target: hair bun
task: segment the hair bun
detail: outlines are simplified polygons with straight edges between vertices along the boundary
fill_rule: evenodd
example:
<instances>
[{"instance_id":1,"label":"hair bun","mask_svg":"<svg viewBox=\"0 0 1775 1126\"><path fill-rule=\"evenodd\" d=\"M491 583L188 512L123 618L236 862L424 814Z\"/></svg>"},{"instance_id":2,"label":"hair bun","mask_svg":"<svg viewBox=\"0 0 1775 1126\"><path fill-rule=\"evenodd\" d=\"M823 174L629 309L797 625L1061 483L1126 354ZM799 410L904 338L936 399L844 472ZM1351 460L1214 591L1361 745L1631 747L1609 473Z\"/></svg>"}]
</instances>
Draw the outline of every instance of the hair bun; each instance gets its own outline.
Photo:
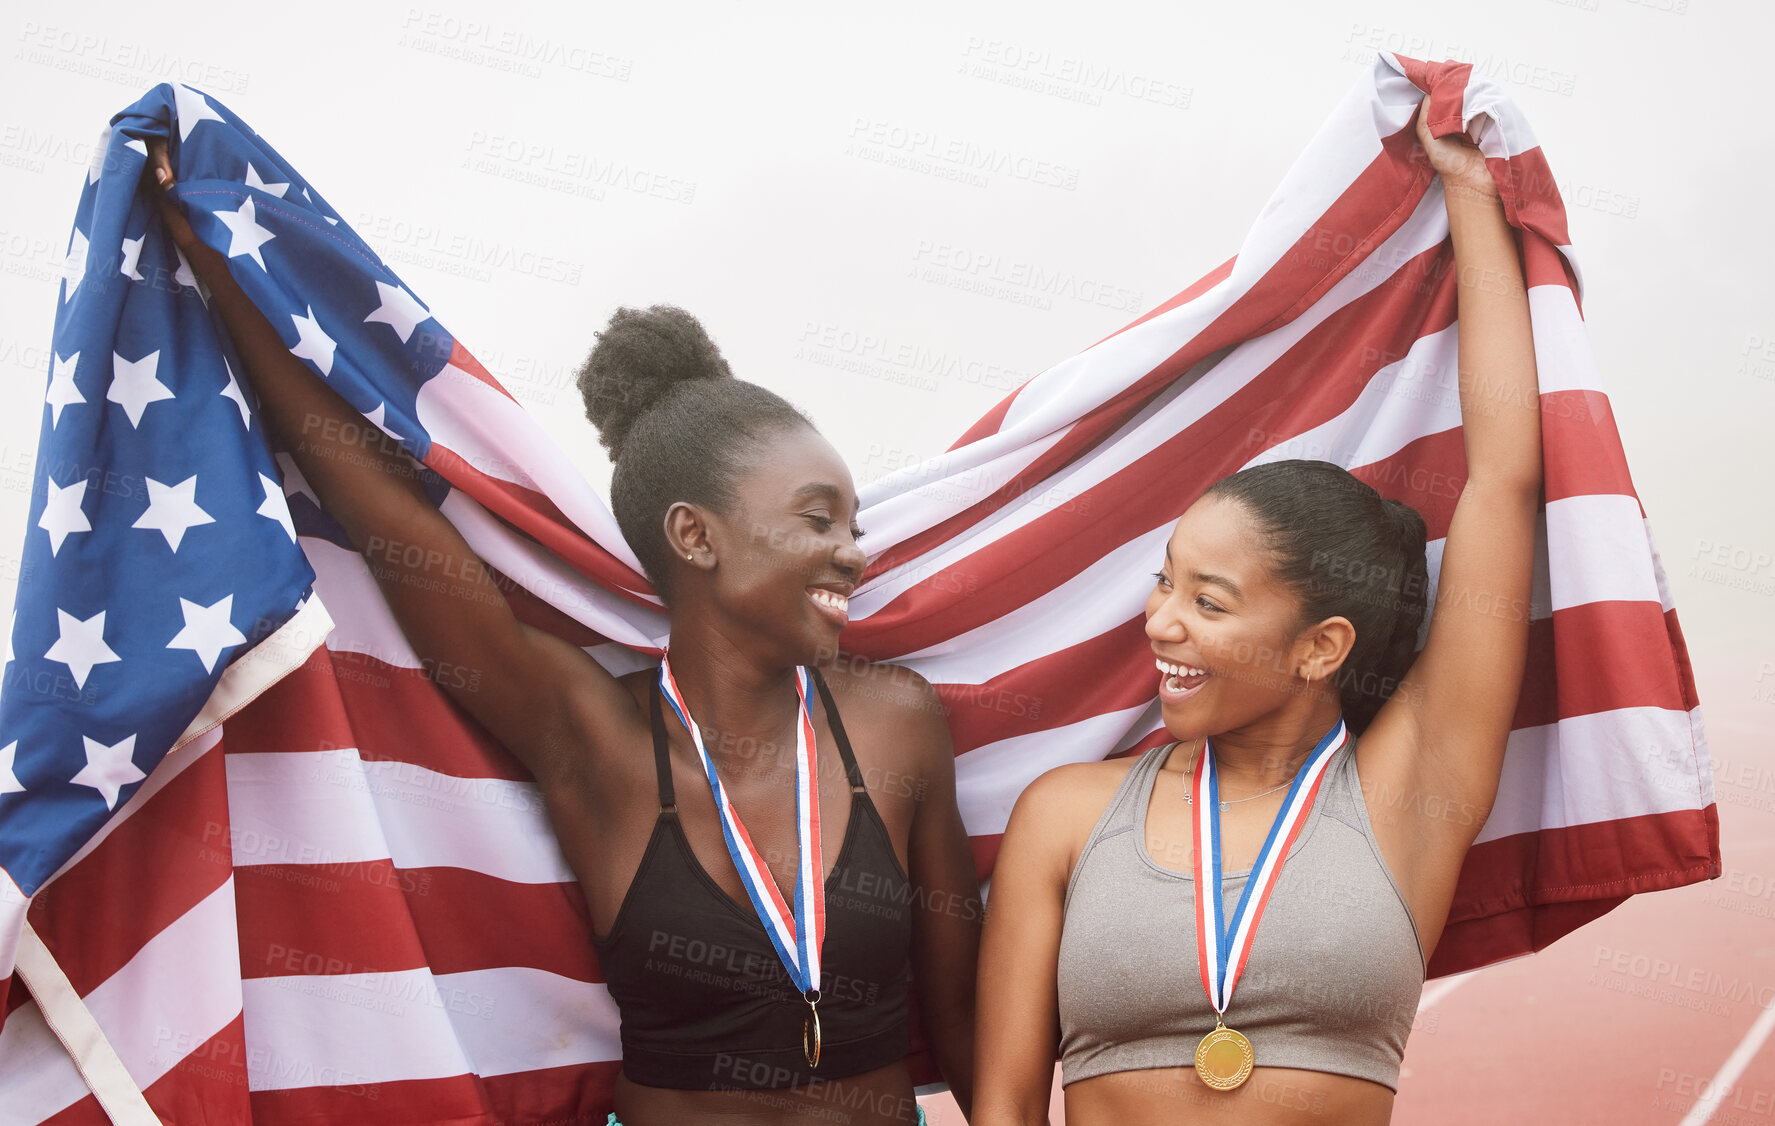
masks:
<instances>
[{"instance_id":1,"label":"hair bun","mask_svg":"<svg viewBox=\"0 0 1775 1126\"><path fill-rule=\"evenodd\" d=\"M733 379L729 365L696 317L673 305L656 305L643 309L619 307L597 339L579 373L578 382L587 417L596 428L613 461L617 459L635 422L679 387L698 380Z\"/></svg>"}]
</instances>

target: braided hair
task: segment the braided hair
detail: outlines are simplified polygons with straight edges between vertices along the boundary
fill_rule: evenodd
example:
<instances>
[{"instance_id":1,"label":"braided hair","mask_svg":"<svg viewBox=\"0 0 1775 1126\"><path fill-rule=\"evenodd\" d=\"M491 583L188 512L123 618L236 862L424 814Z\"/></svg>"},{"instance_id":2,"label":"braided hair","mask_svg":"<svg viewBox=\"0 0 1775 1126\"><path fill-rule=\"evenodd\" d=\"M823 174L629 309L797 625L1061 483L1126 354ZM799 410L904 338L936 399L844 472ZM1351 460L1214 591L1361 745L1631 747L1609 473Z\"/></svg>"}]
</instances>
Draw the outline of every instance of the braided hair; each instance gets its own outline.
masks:
<instances>
[{"instance_id":1,"label":"braided hair","mask_svg":"<svg viewBox=\"0 0 1775 1126\"><path fill-rule=\"evenodd\" d=\"M1422 516L1408 504L1386 498L1342 468L1324 461L1284 460L1247 468L1219 481L1204 494L1238 501L1257 522L1272 554L1271 572L1300 598L1300 627L1334 616L1346 617L1356 629L1354 646L1335 676L1344 718L1354 732L1363 732L1396 688L1414 660L1427 602L1426 528Z\"/></svg>"},{"instance_id":2,"label":"braided hair","mask_svg":"<svg viewBox=\"0 0 1775 1126\"><path fill-rule=\"evenodd\" d=\"M757 385L734 378L725 358L696 318L676 306L656 305L643 309L620 307L597 338L577 377L586 412L614 464L611 488L612 508L621 531L659 595L669 601L669 551L663 521L672 504L686 501L725 515L731 509L734 483L770 435L795 426L811 426L810 420L781 397Z\"/></svg>"}]
</instances>

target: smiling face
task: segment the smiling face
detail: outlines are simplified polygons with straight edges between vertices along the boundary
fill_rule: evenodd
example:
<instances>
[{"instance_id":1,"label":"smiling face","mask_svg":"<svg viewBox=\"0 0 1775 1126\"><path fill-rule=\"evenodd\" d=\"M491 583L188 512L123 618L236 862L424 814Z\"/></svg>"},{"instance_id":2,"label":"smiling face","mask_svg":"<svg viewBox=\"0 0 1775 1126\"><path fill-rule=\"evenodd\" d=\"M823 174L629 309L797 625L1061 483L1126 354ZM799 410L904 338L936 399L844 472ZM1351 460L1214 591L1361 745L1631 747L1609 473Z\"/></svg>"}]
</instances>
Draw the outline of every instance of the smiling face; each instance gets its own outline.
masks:
<instances>
[{"instance_id":1,"label":"smiling face","mask_svg":"<svg viewBox=\"0 0 1775 1126\"><path fill-rule=\"evenodd\" d=\"M1171 735L1183 740L1245 728L1303 696L1302 662L1313 652L1312 639L1299 628L1299 601L1294 592L1272 579L1264 538L1242 503L1206 496L1184 513L1169 540L1165 562L1145 606L1146 630L1157 662L1162 713Z\"/></svg>"},{"instance_id":2,"label":"smiling face","mask_svg":"<svg viewBox=\"0 0 1775 1126\"><path fill-rule=\"evenodd\" d=\"M850 472L831 444L810 427L790 427L765 436L748 469L735 478L727 514L708 514L708 543L716 564L708 574L714 607L725 622L745 632L762 656L790 664L811 664L837 652L839 634L847 620L848 596L862 576L866 557L856 543L861 531L856 522L858 502Z\"/></svg>"}]
</instances>

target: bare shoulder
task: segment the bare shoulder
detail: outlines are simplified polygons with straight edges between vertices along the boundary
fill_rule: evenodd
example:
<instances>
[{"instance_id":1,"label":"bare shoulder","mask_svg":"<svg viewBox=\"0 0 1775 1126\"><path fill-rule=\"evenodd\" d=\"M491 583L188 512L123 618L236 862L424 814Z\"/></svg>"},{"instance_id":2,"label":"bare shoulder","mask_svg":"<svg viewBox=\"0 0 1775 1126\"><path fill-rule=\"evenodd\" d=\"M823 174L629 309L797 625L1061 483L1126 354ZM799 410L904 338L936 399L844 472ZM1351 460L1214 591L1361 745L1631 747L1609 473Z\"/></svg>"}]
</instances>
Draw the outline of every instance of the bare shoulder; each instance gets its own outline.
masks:
<instances>
[{"instance_id":1,"label":"bare shoulder","mask_svg":"<svg viewBox=\"0 0 1775 1126\"><path fill-rule=\"evenodd\" d=\"M1050 813L1088 811L1094 823L1140 757L1129 757L1065 764L1051 768L1038 776L1024 789L1018 800L1019 806L1028 803L1031 808Z\"/></svg>"},{"instance_id":2,"label":"bare shoulder","mask_svg":"<svg viewBox=\"0 0 1775 1126\"><path fill-rule=\"evenodd\" d=\"M1014 842L1016 848L1036 850L1055 865L1057 875L1068 876L1090 833L1140 756L1066 764L1048 769L1028 784L1016 798L1005 833L1007 843Z\"/></svg>"},{"instance_id":3,"label":"bare shoulder","mask_svg":"<svg viewBox=\"0 0 1775 1126\"><path fill-rule=\"evenodd\" d=\"M919 674L904 666L845 657L821 668L854 744L860 748L866 740L898 763L924 777L936 772L953 773L954 751L950 741L947 711L935 688Z\"/></svg>"},{"instance_id":4,"label":"bare shoulder","mask_svg":"<svg viewBox=\"0 0 1775 1126\"><path fill-rule=\"evenodd\" d=\"M940 699L934 687L921 675L903 665L871 662L855 657L842 657L820 669L839 704L852 706L865 712L888 715L910 711L941 720L943 715Z\"/></svg>"}]
</instances>

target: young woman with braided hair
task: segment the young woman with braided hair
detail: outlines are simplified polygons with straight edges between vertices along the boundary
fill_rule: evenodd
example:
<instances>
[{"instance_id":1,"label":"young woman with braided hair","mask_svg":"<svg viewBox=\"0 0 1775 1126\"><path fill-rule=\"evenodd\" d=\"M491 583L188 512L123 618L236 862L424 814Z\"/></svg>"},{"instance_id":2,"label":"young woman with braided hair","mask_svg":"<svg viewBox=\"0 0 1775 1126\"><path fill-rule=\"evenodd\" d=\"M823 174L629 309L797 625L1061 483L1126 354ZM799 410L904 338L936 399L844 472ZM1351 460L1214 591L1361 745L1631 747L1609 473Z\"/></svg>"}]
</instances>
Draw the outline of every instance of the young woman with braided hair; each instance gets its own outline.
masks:
<instances>
[{"instance_id":1,"label":"young woman with braided hair","mask_svg":"<svg viewBox=\"0 0 1775 1126\"><path fill-rule=\"evenodd\" d=\"M1371 1126L1387 1123L1428 957L1442 934L1462 862L1494 799L1525 661L1541 461L1538 389L1526 294L1516 248L1492 179L1476 149L1426 133L1420 109L1417 135L1444 187L1457 273L1460 391L1468 475L1447 534L1427 644L1413 660L1427 599L1424 520L1327 462L1280 462L1247 468L1210 487L1177 522L1145 609L1164 722L1175 742L1130 759L1062 766L1036 779L1016 801L995 867L980 973L975 1126L1045 1124L1054 1056L1060 1054L1068 1126L1155 1126L1179 1122L1260 1126L1313 1122Z\"/></svg>"},{"instance_id":2,"label":"young woman with braided hair","mask_svg":"<svg viewBox=\"0 0 1775 1126\"><path fill-rule=\"evenodd\" d=\"M397 448L330 440L356 430L357 412L292 353L169 199L162 197L162 220L211 293L245 366L268 427L367 561L404 633L422 659L480 670L474 686L439 683L535 776L560 846L584 893L601 970L622 1017L623 1069L615 1084L613 1120L632 1126L772 1126L808 1118L858 1126L922 1122L909 1071L909 997L915 986L931 1052L963 1108L970 1102L974 967L981 915L975 866L955 800L953 755L944 712L929 684L903 668L834 662L851 592L864 573L854 482L840 455L789 402L737 378L696 319L673 306L619 310L591 353L579 378L587 412L614 460L613 513L668 612L671 639L663 666L616 678L578 646L519 620L455 526L424 495L411 460ZM148 161L163 189L173 185L163 142Z\"/></svg>"}]
</instances>

